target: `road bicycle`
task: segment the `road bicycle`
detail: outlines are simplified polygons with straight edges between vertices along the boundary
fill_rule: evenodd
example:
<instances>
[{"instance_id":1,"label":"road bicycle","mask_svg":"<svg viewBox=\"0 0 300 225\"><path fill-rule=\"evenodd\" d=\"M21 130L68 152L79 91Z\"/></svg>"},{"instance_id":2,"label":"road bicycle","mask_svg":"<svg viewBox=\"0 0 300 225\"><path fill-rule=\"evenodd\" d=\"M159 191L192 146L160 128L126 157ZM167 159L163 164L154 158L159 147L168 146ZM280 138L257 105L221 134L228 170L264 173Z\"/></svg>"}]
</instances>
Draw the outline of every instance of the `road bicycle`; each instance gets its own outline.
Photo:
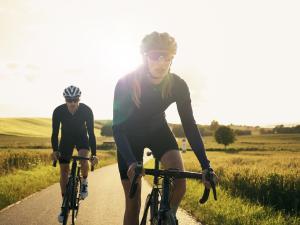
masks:
<instances>
[{"instance_id":1,"label":"road bicycle","mask_svg":"<svg viewBox=\"0 0 300 225\"><path fill-rule=\"evenodd\" d=\"M63 216L63 225L66 225L67 223L70 211L72 212L72 225L74 225L78 215L81 197L80 194L81 181L80 166L77 165L77 161L82 160L90 160L90 158L78 156L72 156L71 159L72 159L72 163L71 172L69 176L66 188L66 192L64 195L62 205L61 207ZM55 167L57 162L53 160L53 166ZM91 171L93 171L95 166L91 166Z\"/></svg>"},{"instance_id":2,"label":"road bicycle","mask_svg":"<svg viewBox=\"0 0 300 225\"><path fill-rule=\"evenodd\" d=\"M159 170L159 160L155 159L155 164L154 169L144 169L145 175L150 175L154 177L152 190L146 199L143 215L140 225L146 225L147 222L148 212L150 209L150 216L149 220L151 225L178 225L178 222L175 216L171 211L170 204L169 200L174 179L185 178L189 178L191 179L202 180L203 173L190 172L188 171L180 171L175 169ZM141 174L143 170L143 166L142 163L138 163L136 168L134 177L131 184L129 195L130 198L133 198L137 189L138 185L137 179ZM214 199L217 200L216 188L212 173L211 172L206 174L206 178L210 183L213 191ZM210 193L210 189L205 188L203 195L199 201L203 205L208 199Z\"/></svg>"}]
</instances>

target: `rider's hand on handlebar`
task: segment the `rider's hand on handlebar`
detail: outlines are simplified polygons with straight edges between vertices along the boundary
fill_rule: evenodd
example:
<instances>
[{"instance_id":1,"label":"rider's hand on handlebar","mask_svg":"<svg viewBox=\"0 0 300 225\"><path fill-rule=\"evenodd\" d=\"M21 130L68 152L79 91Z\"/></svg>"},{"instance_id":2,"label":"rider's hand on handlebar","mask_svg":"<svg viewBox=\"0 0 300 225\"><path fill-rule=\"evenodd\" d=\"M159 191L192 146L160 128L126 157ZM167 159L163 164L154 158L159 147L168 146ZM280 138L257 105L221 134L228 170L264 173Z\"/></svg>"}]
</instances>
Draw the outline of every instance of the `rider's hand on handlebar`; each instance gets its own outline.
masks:
<instances>
[{"instance_id":1,"label":"rider's hand on handlebar","mask_svg":"<svg viewBox=\"0 0 300 225\"><path fill-rule=\"evenodd\" d=\"M91 156L90 161L92 166L93 166L97 165L99 161L97 156Z\"/></svg>"},{"instance_id":2,"label":"rider's hand on handlebar","mask_svg":"<svg viewBox=\"0 0 300 225\"><path fill-rule=\"evenodd\" d=\"M127 175L130 181L132 181L134 177L135 173L135 171L137 164L135 161L134 163L132 163L129 167L127 171ZM144 169L143 168L142 172L139 177L138 179L139 181L141 177L145 175L144 173Z\"/></svg>"},{"instance_id":3,"label":"rider's hand on handlebar","mask_svg":"<svg viewBox=\"0 0 300 225\"><path fill-rule=\"evenodd\" d=\"M53 153L52 151L51 157L53 161L55 161L59 160L60 154L60 152L58 151L54 151Z\"/></svg>"},{"instance_id":4,"label":"rider's hand on handlebar","mask_svg":"<svg viewBox=\"0 0 300 225\"><path fill-rule=\"evenodd\" d=\"M202 181L206 188L209 189L211 188L211 182L212 182L216 185L218 181L218 177L217 176L212 169L204 169L202 172L204 176L202 176Z\"/></svg>"}]
</instances>

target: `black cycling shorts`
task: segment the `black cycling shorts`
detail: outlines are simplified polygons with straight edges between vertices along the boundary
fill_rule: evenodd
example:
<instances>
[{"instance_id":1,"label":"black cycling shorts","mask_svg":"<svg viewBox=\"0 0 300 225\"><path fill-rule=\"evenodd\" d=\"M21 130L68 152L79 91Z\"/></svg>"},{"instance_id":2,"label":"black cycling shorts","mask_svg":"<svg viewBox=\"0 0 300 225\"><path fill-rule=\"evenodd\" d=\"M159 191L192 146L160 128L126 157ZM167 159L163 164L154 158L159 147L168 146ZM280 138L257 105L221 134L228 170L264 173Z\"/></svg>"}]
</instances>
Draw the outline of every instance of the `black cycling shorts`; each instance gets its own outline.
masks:
<instances>
[{"instance_id":1,"label":"black cycling shorts","mask_svg":"<svg viewBox=\"0 0 300 225\"><path fill-rule=\"evenodd\" d=\"M144 148L149 148L152 152L154 158L160 160L163 155L167 152L171 150L179 150L178 145L175 138L168 125L166 124L149 134L150 135L145 136L131 135L127 135L128 140L132 151L137 161L143 161ZM119 171L121 179L128 179L127 172L128 166L122 156L118 153L117 155Z\"/></svg>"},{"instance_id":2,"label":"black cycling shorts","mask_svg":"<svg viewBox=\"0 0 300 225\"><path fill-rule=\"evenodd\" d=\"M60 164L69 164L71 159L72 154L75 146L78 152L81 149L85 149L89 150L89 144L88 137L85 135L82 136L77 138L74 137L68 138L63 137L60 141L59 147L59 151L61 155L59 161Z\"/></svg>"}]
</instances>

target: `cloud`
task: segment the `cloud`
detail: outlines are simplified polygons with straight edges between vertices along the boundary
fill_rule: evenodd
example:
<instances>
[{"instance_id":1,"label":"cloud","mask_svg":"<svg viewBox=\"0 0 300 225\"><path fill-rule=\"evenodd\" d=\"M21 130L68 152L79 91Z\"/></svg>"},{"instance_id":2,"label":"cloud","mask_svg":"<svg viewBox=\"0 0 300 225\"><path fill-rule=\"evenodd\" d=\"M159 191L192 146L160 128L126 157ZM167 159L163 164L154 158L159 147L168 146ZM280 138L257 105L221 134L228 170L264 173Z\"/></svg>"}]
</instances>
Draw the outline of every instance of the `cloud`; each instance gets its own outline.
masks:
<instances>
[{"instance_id":1,"label":"cloud","mask_svg":"<svg viewBox=\"0 0 300 225\"><path fill-rule=\"evenodd\" d=\"M65 69L64 72L66 75L71 75L71 76L75 75L76 76L84 74L84 70L82 69L77 69L73 68L75 69L71 68L73 69Z\"/></svg>"},{"instance_id":2,"label":"cloud","mask_svg":"<svg viewBox=\"0 0 300 225\"><path fill-rule=\"evenodd\" d=\"M36 65L32 64L28 64L25 66L28 70L35 71L36 71L40 69L40 67Z\"/></svg>"},{"instance_id":3,"label":"cloud","mask_svg":"<svg viewBox=\"0 0 300 225\"><path fill-rule=\"evenodd\" d=\"M19 65L16 63L9 63L7 64L6 65L6 66L8 69L13 71L14 70L18 69Z\"/></svg>"},{"instance_id":4,"label":"cloud","mask_svg":"<svg viewBox=\"0 0 300 225\"><path fill-rule=\"evenodd\" d=\"M32 82L39 78L41 76L40 71L40 67L36 65L32 64L27 64L25 67L26 72L25 77L27 81Z\"/></svg>"},{"instance_id":5,"label":"cloud","mask_svg":"<svg viewBox=\"0 0 300 225\"><path fill-rule=\"evenodd\" d=\"M4 65L0 66L0 79L3 80L13 80L17 81L24 80L29 82L33 82L38 79L41 75L41 70L39 66L34 64L23 64L15 62L9 62L11 63L7 63Z\"/></svg>"}]
</instances>

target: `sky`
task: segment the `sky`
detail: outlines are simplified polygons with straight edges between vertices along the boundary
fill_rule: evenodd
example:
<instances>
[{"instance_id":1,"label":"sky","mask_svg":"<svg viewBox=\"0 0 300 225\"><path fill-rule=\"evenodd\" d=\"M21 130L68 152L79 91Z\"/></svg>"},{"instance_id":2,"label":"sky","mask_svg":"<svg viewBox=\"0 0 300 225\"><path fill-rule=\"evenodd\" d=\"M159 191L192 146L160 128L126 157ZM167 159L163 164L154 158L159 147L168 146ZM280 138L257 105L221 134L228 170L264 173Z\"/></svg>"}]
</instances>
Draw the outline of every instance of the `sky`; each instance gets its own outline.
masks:
<instances>
[{"instance_id":1,"label":"sky","mask_svg":"<svg viewBox=\"0 0 300 225\"><path fill-rule=\"evenodd\" d=\"M300 94L300 28L300 1L254 0L250 1L232 0L223 1L219 0L211 1L190 0L186 1L163 0L129 0L125 1L75 0L54 0L50 1L32 0L0 0L0 117L51 117L55 107L64 103L62 93L64 88L70 85L78 85L82 92L81 101L92 108L96 119L111 119L114 87L118 79L137 68L142 62L139 48L142 38L153 31L167 32L177 40L178 52L173 61L171 70L186 81L190 89L195 120L200 124L209 124L213 119L223 124L258 125L291 124L300 123L300 107L298 103ZM166 112L168 121L179 123L180 119L174 103Z\"/></svg>"}]
</instances>

